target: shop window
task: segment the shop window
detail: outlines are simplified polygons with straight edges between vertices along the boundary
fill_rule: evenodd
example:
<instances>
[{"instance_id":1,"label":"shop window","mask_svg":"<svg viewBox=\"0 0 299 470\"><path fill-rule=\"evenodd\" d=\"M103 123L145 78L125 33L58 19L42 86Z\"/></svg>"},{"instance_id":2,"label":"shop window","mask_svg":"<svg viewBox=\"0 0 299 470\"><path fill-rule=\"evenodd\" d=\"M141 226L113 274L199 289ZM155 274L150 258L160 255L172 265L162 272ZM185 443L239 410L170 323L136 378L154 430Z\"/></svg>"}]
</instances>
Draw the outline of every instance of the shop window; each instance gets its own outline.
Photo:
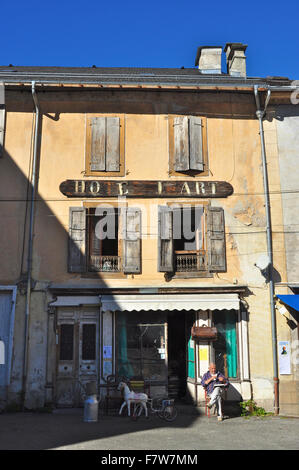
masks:
<instances>
[{"instance_id":1,"label":"shop window","mask_svg":"<svg viewBox=\"0 0 299 470\"><path fill-rule=\"evenodd\" d=\"M213 272L224 272L226 268L225 241L224 212L222 208L199 205L178 207L169 205L171 206L159 206L158 217L158 271L168 273L171 275L183 273L190 277L198 275L205 276Z\"/></svg>"},{"instance_id":2,"label":"shop window","mask_svg":"<svg viewBox=\"0 0 299 470\"><path fill-rule=\"evenodd\" d=\"M207 118L196 116L169 116L169 169L170 175L174 175L187 174L195 176L198 174L203 175L208 175L207 135Z\"/></svg>"},{"instance_id":3,"label":"shop window","mask_svg":"<svg viewBox=\"0 0 299 470\"><path fill-rule=\"evenodd\" d=\"M213 323L218 332L218 339L213 344L215 355L215 361L217 370L223 373L227 378L237 378L238 374L238 356L237 333L236 324L237 326L237 312L233 310L228 311L213 311Z\"/></svg>"},{"instance_id":4,"label":"shop window","mask_svg":"<svg viewBox=\"0 0 299 470\"><path fill-rule=\"evenodd\" d=\"M118 312L116 318L116 355L117 359L116 364L117 375L129 378L136 377L146 380L165 382L167 378L165 332L165 323L160 320L158 315L153 312L147 313L142 312L142 320L140 313L130 312Z\"/></svg>"}]
</instances>

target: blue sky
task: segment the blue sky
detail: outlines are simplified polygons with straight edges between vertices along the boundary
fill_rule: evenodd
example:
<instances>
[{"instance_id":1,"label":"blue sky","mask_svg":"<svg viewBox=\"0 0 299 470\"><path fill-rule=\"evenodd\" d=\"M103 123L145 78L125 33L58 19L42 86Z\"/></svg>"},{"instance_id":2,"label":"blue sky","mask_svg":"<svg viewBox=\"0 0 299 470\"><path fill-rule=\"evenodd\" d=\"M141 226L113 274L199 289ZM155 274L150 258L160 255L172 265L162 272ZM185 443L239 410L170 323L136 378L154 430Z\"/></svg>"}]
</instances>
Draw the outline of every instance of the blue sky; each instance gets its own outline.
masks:
<instances>
[{"instance_id":1,"label":"blue sky","mask_svg":"<svg viewBox=\"0 0 299 470\"><path fill-rule=\"evenodd\" d=\"M234 0L229 2L222 1L182 0L123 1L117 0L90 0L86 2L64 0L47 2L30 0L24 1L1 2L1 43L0 64L5 65L98 66L116 67L125 66L148 67L194 67L194 63L197 47L201 45L220 45L224 47L227 42L240 42L248 44L247 53L247 75L264 77L269 75L284 76L294 79L299 79L299 45L298 30L299 4L298 0L293 0L283 3L256 0L244 2Z\"/></svg>"}]
</instances>

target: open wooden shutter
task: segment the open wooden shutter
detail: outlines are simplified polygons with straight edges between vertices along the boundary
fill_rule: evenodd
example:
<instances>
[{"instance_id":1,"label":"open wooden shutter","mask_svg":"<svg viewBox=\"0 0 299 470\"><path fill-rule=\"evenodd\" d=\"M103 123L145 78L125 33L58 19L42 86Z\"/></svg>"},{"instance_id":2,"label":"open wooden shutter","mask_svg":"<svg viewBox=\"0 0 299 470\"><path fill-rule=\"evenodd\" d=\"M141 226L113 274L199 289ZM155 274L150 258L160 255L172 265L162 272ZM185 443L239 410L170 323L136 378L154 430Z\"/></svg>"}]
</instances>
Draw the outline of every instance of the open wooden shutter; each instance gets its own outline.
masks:
<instances>
[{"instance_id":1,"label":"open wooden shutter","mask_svg":"<svg viewBox=\"0 0 299 470\"><path fill-rule=\"evenodd\" d=\"M203 158L203 152L202 129L202 121L200 117L192 116L189 119L189 136L190 158L190 170L197 170L204 171Z\"/></svg>"},{"instance_id":2,"label":"open wooden shutter","mask_svg":"<svg viewBox=\"0 0 299 470\"><path fill-rule=\"evenodd\" d=\"M4 142L5 120L5 87L3 82L1 82L0 85L0 157L2 157L3 156Z\"/></svg>"},{"instance_id":3,"label":"open wooden shutter","mask_svg":"<svg viewBox=\"0 0 299 470\"><path fill-rule=\"evenodd\" d=\"M158 209L158 272L174 272L174 263L173 230L173 212L169 207L165 206L159 206Z\"/></svg>"},{"instance_id":4,"label":"open wooden shutter","mask_svg":"<svg viewBox=\"0 0 299 470\"><path fill-rule=\"evenodd\" d=\"M117 117L95 117L90 119L91 131L91 140L90 171L119 171L120 167L120 119Z\"/></svg>"},{"instance_id":5,"label":"open wooden shutter","mask_svg":"<svg viewBox=\"0 0 299 470\"><path fill-rule=\"evenodd\" d=\"M188 116L178 116L174 118L173 122L174 130L174 169L177 171L185 171L190 169L189 156L189 135Z\"/></svg>"},{"instance_id":6,"label":"open wooden shutter","mask_svg":"<svg viewBox=\"0 0 299 470\"><path fill-rule=\"evenodd\" d=\"M208 267L210 272L226 272L226 258L225 235L224 212L222 208L218 207L209 207L207 215L208 245Z\"/></svg>"},{"instance_id":7,"label":"open wooden shutter","mask_svg":"<svg viewBox=\"0 0 299 470\"><path fill-rule=\"evenodd\" d=\"M86 208L82 207L71 207L69 215L69 239L68 262L68 272L84 272L86 269Z\"/></svg>"},{"instance_id":8,"label":"open wooden shutter","mask_svg":"<svg viewBox=\"0 0 299 470\"><path fill-rule=\"evenodd\" d=\"M123 216L122 220L123 226L123 267L124 273L141 273L141 210L137 208L129 208L123 208L122 211Z\"/></svg>"}]
</instances>

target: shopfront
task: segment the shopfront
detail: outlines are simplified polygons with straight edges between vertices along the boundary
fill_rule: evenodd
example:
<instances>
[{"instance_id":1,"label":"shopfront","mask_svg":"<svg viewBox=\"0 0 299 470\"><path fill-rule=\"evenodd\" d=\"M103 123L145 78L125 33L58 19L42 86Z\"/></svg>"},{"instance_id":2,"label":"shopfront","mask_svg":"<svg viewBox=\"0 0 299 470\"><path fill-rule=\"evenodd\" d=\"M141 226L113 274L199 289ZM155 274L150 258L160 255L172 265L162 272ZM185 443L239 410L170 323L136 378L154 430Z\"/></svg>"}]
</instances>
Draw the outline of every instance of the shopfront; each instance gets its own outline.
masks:
<instances>
[{"instance_id":1,"label":"shopfront","mask_svg":"<svg viewBox=\"0 0 299 470\"><path fill-rule=\"evenodd\" d=\"M144 380L150 384L151 395L166 394L175 398L184 398L191 402L199 404L204 400L204 393L201 384L201 377L207 370L211 361L215 362L218 369L227 376L232 384L227 399L234 401L248 395L250 388L247 329L248 322L247 315L237 293L221 294L145 294L134 295L125 293L116 295L86 296L62 296L50 305L56 309L52 320L56 333L54 399L57 406L77 406L82 404L82 385L89 381L97 381L99 393L104 396L106 392L107 378L110 374L120 378ZM191 330L193 325L200 326L216 326L218 335L216 341L192 339Z\"/></svg>"},{"instance_id":2,"label":"shopfront","mask_svg":"<svg viewBox=\"0 0 299 470\"><path fill-rule=\"evenodd\" d=\"M107 376L112 374L118 377L137 378L149 381L152 394L167 393L177 398L188 398L197 404L203 400L203 390L200 384L202 375L207 371L211 361L216 362L217 368L228 377L233 384L230 400L238 399L242 394L242 384L249 380L247 328L247 319L240 306L239 294L219 294L161 295L157 294L139 295L126 294L113 296L109 295L101 297L101 329L102 333L101 384L105 385ZM191 329L193 325L216 326L218 334L216 341L192 340Z\"/></svg>"}]
</instances>

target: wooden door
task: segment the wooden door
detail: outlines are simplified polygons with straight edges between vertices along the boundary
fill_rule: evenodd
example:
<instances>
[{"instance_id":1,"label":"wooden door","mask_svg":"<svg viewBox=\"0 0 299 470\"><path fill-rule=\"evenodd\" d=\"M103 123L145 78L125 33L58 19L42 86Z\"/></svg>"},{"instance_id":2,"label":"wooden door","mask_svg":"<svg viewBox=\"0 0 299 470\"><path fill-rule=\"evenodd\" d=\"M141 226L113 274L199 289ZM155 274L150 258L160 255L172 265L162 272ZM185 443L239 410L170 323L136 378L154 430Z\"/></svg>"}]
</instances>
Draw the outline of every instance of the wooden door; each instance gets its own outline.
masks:
<instances>
[{"instance_id":1,"label":"wooden door","mask_svg":"<svg viewBox=\"0 0 299 470\"><path fill-rule=\"evenodd\" d=\"M73 308L69 307L58 311L57 324L57 362L55 388L55 398L56 406L61 407L77 407L83 405L84 395L84 387L87 382L98 381L98 365L99 349L98 340L99 336L98 325L98 319L99 313L97 307L77 307Z\"/></svg>"}]
</instances>

